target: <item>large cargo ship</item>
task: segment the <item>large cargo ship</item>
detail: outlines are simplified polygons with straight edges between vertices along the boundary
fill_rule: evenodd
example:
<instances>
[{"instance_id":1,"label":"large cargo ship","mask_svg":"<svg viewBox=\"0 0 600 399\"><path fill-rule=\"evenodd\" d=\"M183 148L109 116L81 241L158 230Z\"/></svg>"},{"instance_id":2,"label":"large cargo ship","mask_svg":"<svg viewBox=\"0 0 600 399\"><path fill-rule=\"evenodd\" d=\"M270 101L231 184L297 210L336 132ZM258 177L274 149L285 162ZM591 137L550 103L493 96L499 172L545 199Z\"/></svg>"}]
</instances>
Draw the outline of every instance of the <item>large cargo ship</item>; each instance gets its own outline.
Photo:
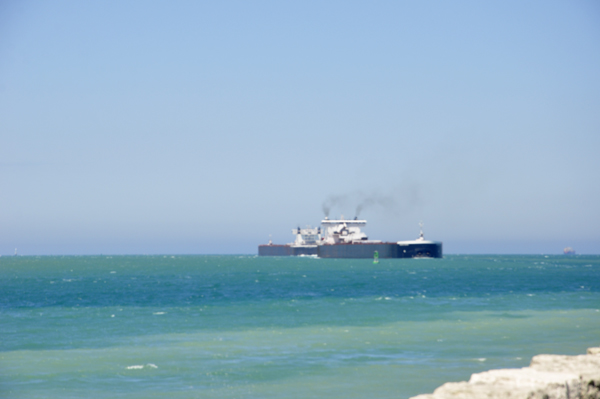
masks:
<instances>
[{"instance_id":1,"label":"large cargo ship","mask_svg":"<svg viewBox=\"0 0 600 399\"><path fill-rule=\"evenodd\" d=\"M270 241L267 245L259 245L258 252L259 256L314 256L322 258L373 258L377 252L378 258L442 258L442 243L425 240L421 226L420 236L415 240L392 242L385 242L377 240L369 240L366 234L360 229L366 225L366 220L346 220L342 217L336 220L331 220L326 217L321 223L323 229L307 227L303 229L299 227L291 231L297 236L293 243L278 246Z\"/></svg>"}]
</instances>

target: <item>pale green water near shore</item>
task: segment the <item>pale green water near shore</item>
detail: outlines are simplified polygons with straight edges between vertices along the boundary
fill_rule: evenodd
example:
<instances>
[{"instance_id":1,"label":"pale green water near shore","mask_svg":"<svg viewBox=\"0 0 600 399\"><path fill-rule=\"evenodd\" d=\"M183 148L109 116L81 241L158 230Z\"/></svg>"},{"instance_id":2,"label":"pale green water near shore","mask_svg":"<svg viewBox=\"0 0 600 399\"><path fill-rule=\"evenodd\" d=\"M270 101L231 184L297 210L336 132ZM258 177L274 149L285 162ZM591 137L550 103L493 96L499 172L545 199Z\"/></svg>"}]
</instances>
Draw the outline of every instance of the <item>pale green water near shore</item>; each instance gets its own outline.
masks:
<instances>
[{"instance_id":1,"label":"pale green water near shore","mask_svg":"<svg viewBox=\"0 0 600 399\"><path fill-rule=\"evenodd\" d=\"M294 258L260 258L248 256L90 256L86 257L0 257L0 398L332 398L403 398L430 391L446 381L467 379L471 373L493 368L526 366L537 353L578 354L600 343L600 256L450 256L437 260L383 260L376 266L371 261Z\"/></svg>"}]
</instances>

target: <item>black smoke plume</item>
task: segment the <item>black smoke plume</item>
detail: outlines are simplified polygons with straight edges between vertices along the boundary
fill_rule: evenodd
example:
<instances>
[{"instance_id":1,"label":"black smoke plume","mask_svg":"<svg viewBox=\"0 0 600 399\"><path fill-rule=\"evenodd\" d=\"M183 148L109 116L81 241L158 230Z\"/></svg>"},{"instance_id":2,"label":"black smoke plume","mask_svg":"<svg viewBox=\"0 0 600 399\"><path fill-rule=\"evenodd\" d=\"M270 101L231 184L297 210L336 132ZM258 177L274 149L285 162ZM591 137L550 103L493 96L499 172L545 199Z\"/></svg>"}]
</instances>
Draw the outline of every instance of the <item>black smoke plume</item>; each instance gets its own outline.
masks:
<instances>
[{"instance_id":1,"label":"black smoke plume","mask_svg":"<svg viewBox=\"0 0 600 399\"><path fill-rule=\"evenodd\" d=\"M332 207L337 206L342 206L346 203L348 199L348 195L330 195L322 204L322 208L324 213L326 217L329 217L330 212Z\"/></svg>"},{"instance_id":2,"label":"black smoke plume","mask_svg":"<svg viewBox=\"0 0 600 399\"><path fill-rule=\"evenodd\" d=\"M356 191L345 194L337 195L331 195L323 202L322 207L325 216L328 218L332 208L338 207L343 208L349 205L355 207L355 217L359 217L363 211L373 208L380 208L386 213L398 213L407 211L422 203L420 193L419 185L415 183L405 183L396 187L388 195L377 191L370 193L366 193L363 191Z\"/></svg>"}]
</instances>

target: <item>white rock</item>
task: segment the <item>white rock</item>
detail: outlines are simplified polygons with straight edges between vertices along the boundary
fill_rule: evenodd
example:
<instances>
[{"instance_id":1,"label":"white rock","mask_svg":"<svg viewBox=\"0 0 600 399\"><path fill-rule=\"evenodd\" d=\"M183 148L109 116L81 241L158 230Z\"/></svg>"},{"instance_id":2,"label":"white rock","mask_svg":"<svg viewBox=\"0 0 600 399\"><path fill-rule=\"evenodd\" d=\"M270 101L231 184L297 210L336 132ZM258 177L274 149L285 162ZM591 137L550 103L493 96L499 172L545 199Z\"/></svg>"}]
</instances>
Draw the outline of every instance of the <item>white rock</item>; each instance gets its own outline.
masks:
<instances>
[{"instance_id":1,"label":"white rock","mask_svg":"<svg viewBox=\"0 0 600 399\"><path fill-rule=\"evenodd\" d=\"M446 383L435 390L433 394L419 395L410 399L579 399L600 399L600 348L589 348L586 355L572 356L550 355L539 355L534 357L529 367L518 369L502 369L473 374L468 382Z\"/></svg>"}]
</instances>

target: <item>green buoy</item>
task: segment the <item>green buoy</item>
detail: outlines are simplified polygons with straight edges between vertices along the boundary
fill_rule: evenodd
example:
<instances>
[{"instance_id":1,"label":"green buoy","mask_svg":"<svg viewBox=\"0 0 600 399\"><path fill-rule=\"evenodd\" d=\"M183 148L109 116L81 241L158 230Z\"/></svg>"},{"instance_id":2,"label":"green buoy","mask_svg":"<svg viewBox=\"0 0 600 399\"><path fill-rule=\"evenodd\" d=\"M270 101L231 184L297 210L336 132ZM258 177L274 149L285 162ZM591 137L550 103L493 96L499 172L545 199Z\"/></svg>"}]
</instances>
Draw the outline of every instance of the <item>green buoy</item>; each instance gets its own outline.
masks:
<instances>
[{"instance_id":1,"label":"green buoy","mask_svg":"<svg viewBox=\"0 0 600 399\"><path fill-rule=\"evenodd\" d=\"M378 264L379 262L379 256L378 251L374 251L374 258L373 262L374 264Z\"/></svg>"}]
</instances>

